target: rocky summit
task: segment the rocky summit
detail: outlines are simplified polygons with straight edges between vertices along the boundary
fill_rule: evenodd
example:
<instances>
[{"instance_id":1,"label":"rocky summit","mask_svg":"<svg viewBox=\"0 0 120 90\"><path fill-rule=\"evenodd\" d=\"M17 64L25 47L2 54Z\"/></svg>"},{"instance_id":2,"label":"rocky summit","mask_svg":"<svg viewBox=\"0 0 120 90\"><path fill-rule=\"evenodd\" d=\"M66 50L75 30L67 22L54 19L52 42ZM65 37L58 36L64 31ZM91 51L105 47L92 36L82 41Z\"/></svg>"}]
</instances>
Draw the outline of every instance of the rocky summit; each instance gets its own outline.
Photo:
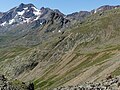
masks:
<instances>
[{"instance_id":1,"label":"rocky summit","mask_svg":"<svg viewBox=\"0 0 120 90\"><path fill-rule=\"evenodd\" d=\"M76 12L66 15L57 9L52 9L44 7L38 8L32 4L27 4L21 3L21 4L11 9L6 12L0 12L0 90L119 90L120 88L120 5L115 6L105 5L97 8L90 11L80 11Z\"/></svg>"}]
</instances>

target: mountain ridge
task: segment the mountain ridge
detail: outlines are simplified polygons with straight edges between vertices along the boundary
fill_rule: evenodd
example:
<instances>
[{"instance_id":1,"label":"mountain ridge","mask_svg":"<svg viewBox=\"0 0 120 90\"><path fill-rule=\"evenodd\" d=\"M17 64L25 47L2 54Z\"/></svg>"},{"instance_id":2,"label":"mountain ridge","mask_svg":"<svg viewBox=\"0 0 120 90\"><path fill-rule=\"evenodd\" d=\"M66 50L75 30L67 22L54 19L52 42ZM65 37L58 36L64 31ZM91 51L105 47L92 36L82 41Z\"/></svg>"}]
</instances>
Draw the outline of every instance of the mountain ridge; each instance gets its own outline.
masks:
<instances>
[{"instance_id":1,"label":"mountain ridge","mask_svg":"<svg viewBox=\"0 0 120 90\"><path fill-rule=\"evenodd\" d=\"M16 13L19 13L17 14L21 16L23 15L21 14L24 14L23 17L20 17L16 18L16 19L20 20L17 22L22 22L20 21L21 19L24 24L24 22L29 23L29 21L30 21L38 20L40 17L41 16L40 13L42 14L40 10L42 9L38 9L32 4L26 4L22 3L17 7L15 7L10 10L6 12L5 11L3 15L1 12L1 16L2 16L0 20L1 27L2 26L3 26L7 23L9 24L16 23L17 21L13 19L15 16L16 15L16 17L17 17ZM105 6L102 6L96 9L94 9L90 11L81 11L73 13L66 15L65 15L58 10L56 9L52 11L56 11L54 12L58 13L68 19L70 19L74 20L74 19L78 20L80 19L80 20L89 15L92 14L99 12L105 11L107 10L116 9L120 7L120 5L113 6L107 5L103 5ZM24 12L26 11L18 12L19 11L24 10L24 8L28 11L27 8L31 9L29 10L30 12ZM13 10L14 10L16 9L15 13L14 11L15 14L13 14L12 15L9 13L7 12L9 12L13 13ZM31 20L33 19L29 20L31 16L32 17L34 17L34 18L33 20ZM45 9L43 6L42 10ZM33 11L37 10L35 11L37 12L33 12ZM44 15L43 13L42 17ZM29 8L32 7L33 7L33 8ZM53 9L48 9L51 10ZM36 17L33 16L38 16ZM34 8L34 10L32 9ZM29 16L28 15L29 13ZM8 17L10 18L7 18Z\"/></svg>"}]
</instances>

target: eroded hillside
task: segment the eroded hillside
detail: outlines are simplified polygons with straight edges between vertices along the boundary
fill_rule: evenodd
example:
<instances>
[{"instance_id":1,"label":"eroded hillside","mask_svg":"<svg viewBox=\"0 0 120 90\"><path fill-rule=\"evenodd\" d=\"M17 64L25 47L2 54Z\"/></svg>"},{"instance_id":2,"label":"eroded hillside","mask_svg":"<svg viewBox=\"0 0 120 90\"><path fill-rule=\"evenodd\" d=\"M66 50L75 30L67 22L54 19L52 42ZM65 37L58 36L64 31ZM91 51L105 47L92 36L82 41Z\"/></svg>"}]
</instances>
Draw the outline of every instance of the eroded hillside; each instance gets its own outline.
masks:
<instances>
[{"instance_id":1,"label":"eroded hillside","mask_svg":"<svg viewBox=\"0 0 120 90\"><path fill-rule=\"evenodd\" d=\"M7 45L4 41L4 43L2 41L10 40L11 34L13 35L13 29L12 33L7 33L8 37L1 36L1 44L3 45L5 43L6 47L3 48L3 46L0 49L0 61L1 59L0 67L0 71L3 75L4 74L10 78L14 79L16 78L22 81L26 82L30 81L34 82L35 88L37 90L50 90L60 86L67 86L72 85L83 84L86 82L91 81L99 81L105 78L107 76L106 75L110 74L114 76L119 76L120 74L120 69L119 71L120 65L120 16L120 9L119 8L95 13L90 15L80 22L75 22L75 24L71 24L72 22L55 13L51 15L51 19L42 26L38 27L34 27L28 31L24 33L20 34L21 32L16 34L15 34L17 38L12 37L11 41L12 43L10 47L9 45L9 41ZM67 25L69 26L63 26L65 25L63 24ZM20 37L19 34L21 35Z\"/></svg>"}]
</instances>

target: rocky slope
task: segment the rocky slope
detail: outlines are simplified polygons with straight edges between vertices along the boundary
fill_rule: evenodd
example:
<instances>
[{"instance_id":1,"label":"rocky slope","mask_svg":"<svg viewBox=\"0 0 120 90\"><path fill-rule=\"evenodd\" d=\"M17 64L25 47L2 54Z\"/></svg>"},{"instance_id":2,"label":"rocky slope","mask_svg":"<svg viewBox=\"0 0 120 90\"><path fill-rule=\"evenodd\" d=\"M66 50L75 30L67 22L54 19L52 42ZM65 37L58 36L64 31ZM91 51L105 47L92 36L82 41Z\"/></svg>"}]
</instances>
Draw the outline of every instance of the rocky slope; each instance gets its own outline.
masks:
<instances>
[{"instance_id":1,"label":"rocky slope","mask_svg":"<svg viewBox=\"0 0 120 90\"><path fill-rule=\"evenodd\" d=\"M120 81L118 77L113 77L109 76L104 80L103 80L100 82L87 82L87 83L83 85L79 85L79 84L75 86L71 86L65 87L64 86L53 89L56 90L119 90L120 88Z\"/></svg>"},{"instance_id":2,"label":"rocky slope","mask_svg":"<svg viewBox=\"0 0 120 90\"><path fill-rule=\"evenodd\" d=\"M0 18L5 14L2 12L0 12Z\"/></svg>"},{"instance_id":3,"label":"rocky slope","mask_svg":"<svg viewBox=\"0 0 120 90\"><path fill-rule=\"evenodd\" d=\"M34 90L34 86L31 82L27 87L26 83L18 81L19 80L15 80L11 82L8 80L7 81L7 77L6 79L4 75L0 75L0 90Z\"/></svg>"},{"instance_id":4,"label":"rocky slope","mask_svg":"<svg viewBox=\"0 0 120 90\"><path fill-rule=\"evenodd\" d=\"M120 10L119 6L102 6L101 9L102 10L95 13L84 11L67 15L62 14L59 10L54 10L47 8L42 7L41 9L37 9L34 5L30 4L22 4L12 9L4 14L0 19L0 25L1 23L0 30L0 73L5 75L11 80L17 79L21 81L27 82L32 81L35 86L35 90L52 90L55 88L63 86L67 87L68 86L85 85L86 81L87 82L99 82L104 79L107 74L110 74L119 78L120 73L119 69L120 63L119 58L120 60L120 41L119 43L120 37ZM30 20L27 23L28 15ZM100 84L100 87L103 87L103 84ZM11 19L14 21L10 24ZM109 80L110 81L116 79L114 78ZM6 23L3 25L4 21ZM86 85L91 86L87 84Z\"/></svg>"}]
</instances>

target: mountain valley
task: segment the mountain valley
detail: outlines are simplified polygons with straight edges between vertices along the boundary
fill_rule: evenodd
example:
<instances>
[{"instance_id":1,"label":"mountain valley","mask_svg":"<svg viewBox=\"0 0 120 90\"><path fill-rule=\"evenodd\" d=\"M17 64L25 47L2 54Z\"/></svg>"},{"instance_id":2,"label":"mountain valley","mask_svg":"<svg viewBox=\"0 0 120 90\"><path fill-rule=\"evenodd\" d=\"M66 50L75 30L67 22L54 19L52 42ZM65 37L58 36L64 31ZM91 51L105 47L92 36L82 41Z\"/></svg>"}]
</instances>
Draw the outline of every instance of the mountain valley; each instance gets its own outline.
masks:
<instances>
[{"instance_id":1,"label":"mountain valley","mask_svg":"<svg viewBox=\"0 0 120 90\"><path fill-rule=\"evenodd\" d=\"M96 86L98 82L108 82L108 83L107 86L101 84L99 89L93 88L88 90L119 90L120 80L119 82L120 74L120 6L112 6L106 5L90 11L81 11L66 15L56 9L55 10L48 8L44 8L38 9L32 4L24 4L22 3L18 6L13 8L6 12L0 12L0 74L5 75L10 81L16 88L16 81L18 86L17 89L0 89L3 90L62 90L85 90L87 89L76 88L77 85L92 85L94 84L85 84L88 83L95 83ZM34 89L27 89L30 87L28 82L34 84ZM63 88L64 87L68 87L70 86L75 86L73 89ZM111 76L112 78L106 80L107 76ZM106 89L106 87L113 87L112 89L110 88ZM118 82L110 83L117 80ZM105 86L104 88L100 89L102 86ZM24 88L20 88L23 86ZM6 85L10 86L9 84Z\"/></svg>"}]
</instances>

